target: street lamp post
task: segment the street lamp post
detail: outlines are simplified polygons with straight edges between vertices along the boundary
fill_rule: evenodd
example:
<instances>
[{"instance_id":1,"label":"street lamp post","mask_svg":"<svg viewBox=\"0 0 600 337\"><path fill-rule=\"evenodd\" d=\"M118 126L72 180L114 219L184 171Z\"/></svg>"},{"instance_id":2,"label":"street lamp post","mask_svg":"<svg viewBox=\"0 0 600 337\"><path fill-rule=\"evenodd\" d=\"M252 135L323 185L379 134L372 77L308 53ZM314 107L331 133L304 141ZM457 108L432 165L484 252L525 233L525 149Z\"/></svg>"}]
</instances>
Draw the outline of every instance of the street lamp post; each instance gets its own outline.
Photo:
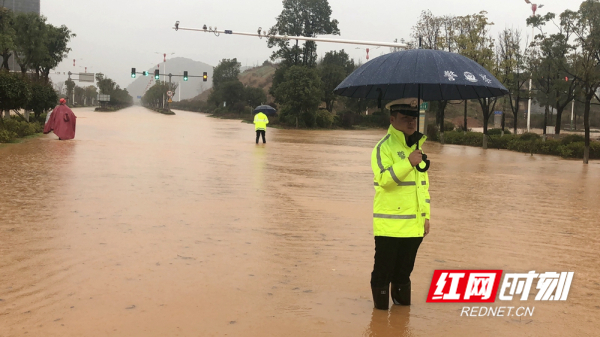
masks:
<instances>
[{"instance_id":1,"label":"street lamp post","mask_svg":"<svg viewBox=\"0 0 600 337\"><path fill-rule=\"evenodd\" d=\"M167 74L166 67L166 61L167 53L161 53L163 54L164 60L164 73ZM163 96L163 109L164 107L164 94ZM170 56L175 54L176 53L171 53L169 54ZM169 75L169 84L171 79ZM162 54L158 52L157 52L154 53L158 54Z\"/></svg>"},{"instance_id":2,"label":"street lamp post","mask_svg":"<svg viewBox=\"0 0 600 337\"><path fill-rule=\"evenodd\" d=\"M531 109L532 99L531 95L532 87L532 74L530 74L529 87L529 98L528 102L527 119L527 132L530 132L531 116ZM536 10L539 8L541 8L545 5L541 4L534 4L529 0L525 0L526 3L531 5L532 13L532 17L535 16ZM532 25L532 40L533 42L534 32L534 28Z\"/></svg>"}]
</instances>

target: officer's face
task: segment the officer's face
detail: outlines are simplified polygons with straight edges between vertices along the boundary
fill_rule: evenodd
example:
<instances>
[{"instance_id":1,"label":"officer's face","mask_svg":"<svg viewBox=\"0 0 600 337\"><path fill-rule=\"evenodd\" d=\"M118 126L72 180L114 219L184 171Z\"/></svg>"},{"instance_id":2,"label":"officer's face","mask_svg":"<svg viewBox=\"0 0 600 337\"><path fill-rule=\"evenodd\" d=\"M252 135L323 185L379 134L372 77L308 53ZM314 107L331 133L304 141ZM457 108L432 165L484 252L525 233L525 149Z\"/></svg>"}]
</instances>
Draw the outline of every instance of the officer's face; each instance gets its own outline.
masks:
<instances>
[{"instance_id":1,"label":"officer's face","mask_svg":"<svg viewBox=\"0 0 600 337\"><path fill-rule=\"evenodd\" d=\"M402 113L397 113L396 116L390 116L390 122L395 129L402 132L408 136L412 135L416 130L416 125L417 117L413 117L401 114Z\"/></svg>"}]
</instances>

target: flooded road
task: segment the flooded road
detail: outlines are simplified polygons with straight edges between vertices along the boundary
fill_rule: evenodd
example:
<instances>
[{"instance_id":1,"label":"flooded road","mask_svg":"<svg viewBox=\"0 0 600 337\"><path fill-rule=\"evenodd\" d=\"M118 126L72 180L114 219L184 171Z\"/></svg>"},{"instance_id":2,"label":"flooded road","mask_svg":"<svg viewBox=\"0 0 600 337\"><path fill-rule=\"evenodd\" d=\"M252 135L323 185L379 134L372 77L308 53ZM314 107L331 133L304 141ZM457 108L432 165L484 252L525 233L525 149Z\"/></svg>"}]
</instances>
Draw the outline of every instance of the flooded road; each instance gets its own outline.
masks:
<instances>
[{"instance_id":1,"label":"flooded road","mask_svg":"<svg viewBox=\"0 0 600 337\"><path fill-rule=\"evenodd\" d=\"M95 113L88 109L75 109L78 118L76 140L61 142L52 134L23 143L0 146L0 336L423 336L596 335L600 324L600 208L600 163L593 161L587 166L577 161L496 150L428 144L425 148L431 160L432 230L420 248L413 276L413 306L392 308L389 312L373 310L369 281L373 263L371 150L386 131L327 131L267 130L267 145L255 145L253 125L178 111L176 116L165 116L137 106L115 113ZM501 269L507 272L575 271L567 302L518 301L489 304L536 307L532 317L460 317L462 303L425 303L432 276L435 269Z\"/></svg>"}]
</instances>

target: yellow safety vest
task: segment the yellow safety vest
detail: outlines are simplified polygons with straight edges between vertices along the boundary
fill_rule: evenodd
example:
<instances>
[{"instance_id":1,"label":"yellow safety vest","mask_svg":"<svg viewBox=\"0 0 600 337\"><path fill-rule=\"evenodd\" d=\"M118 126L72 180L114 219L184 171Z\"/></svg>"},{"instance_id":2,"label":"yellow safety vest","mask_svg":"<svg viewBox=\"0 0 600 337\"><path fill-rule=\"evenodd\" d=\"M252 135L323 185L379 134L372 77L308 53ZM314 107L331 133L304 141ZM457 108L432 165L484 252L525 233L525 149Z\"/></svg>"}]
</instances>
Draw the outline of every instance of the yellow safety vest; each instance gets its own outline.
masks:
<instances>
[{"instance_id":1,"label":"yellow safety vest","mask_svg":"<svg viewBox=\"0 0 600 337\"><path fill-rule=\"evenodd\" d=\"M254 120L255 127L255 131L262 130L266 130L266 127L269 122L268 118L267 117L264 113L260 112L255 115Z\"/></svg>"},{"instance_id":2,"label":"yellow safety vest","mask_svg":"<svg viewBox=\"0 0 600 337\"><path fill-rule=\"evenodd\" d=\"M371 163L374 176L375 195L374 200L373 223L375 236L400 237L423 237L425 219L430 219L430 202L428 174L417 171L410 163L408 156L417 149L417 144L408 147L404 134L390 125L387 135L377 144L372 153ZM423 136L418 142L420 150L427 136Z\"/></svg>"}]
</instances>

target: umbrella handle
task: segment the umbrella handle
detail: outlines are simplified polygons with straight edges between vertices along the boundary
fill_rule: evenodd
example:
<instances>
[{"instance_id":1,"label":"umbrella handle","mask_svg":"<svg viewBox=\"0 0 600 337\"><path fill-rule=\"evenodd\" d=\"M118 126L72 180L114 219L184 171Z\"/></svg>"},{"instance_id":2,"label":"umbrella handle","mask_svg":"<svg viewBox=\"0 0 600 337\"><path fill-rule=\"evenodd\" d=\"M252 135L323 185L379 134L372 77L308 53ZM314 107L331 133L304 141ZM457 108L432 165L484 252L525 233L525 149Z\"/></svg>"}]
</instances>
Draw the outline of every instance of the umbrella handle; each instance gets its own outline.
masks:
<instances>
[{"instance_id":1,"label":"umbrella handle","mask_svg":"<svg viewBox=\"0 0 600 337\"><path fill-rule=\"evenodd\" d=\"M427 172L430 167L430 160L427 159L427 155L426 154L422 154L422 161L426 164L424 168L419 167L419 164L418 164L414 167L418 170L416 171L423 172L421 173ZM417 142L417 146L416 149L419 150L419 146Z\"/></svg>"},{"instance_id":2,"label":"umbrella handle","mask_svg":"<svg viewBox=\"0 0 600 337\"><path fill-rule=\"evenodd\" d=\"M422 161L426 164L424 168L419 167L419 165L416 165L416 169L420 172L427 172L430 167L430 160L427 159L427 155L426 154L422 154Z\"/></svg>"}]
</instances>

